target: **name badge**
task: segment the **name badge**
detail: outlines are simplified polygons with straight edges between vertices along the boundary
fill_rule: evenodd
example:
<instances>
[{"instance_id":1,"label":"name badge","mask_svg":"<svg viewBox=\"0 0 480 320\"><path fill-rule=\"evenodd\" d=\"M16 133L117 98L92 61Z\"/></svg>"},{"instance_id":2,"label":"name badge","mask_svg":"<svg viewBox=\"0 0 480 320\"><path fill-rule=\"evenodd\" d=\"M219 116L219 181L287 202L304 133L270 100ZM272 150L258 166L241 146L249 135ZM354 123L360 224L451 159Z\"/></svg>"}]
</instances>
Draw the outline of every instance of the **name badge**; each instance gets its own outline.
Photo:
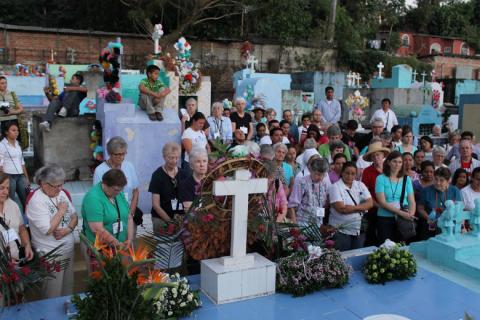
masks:
<instances>
[{"instance_id":1,"label":"name badge","mask_svg":"<svg viewBox=\"0 0 480 320\"><path fill-rule=\"evenodd\" d=\"M176 199L172 199L171 202L171 209L175 211L176 209L177 211L178 200Z\"/></svg>"},{"instance_id":2,"label":"name badge","mask_svg":"<svg viewBox=\"0 0 480 320\"><path fill-rule=\"evenodd\" d=\"M123 232L123 224L120 220L120 222L116 222L112 224L113 233L116 234Z\"/></svg>"},{"instance_id":3,"label":"name badge","mask_svg":"<svg viewBox=\"0 0 480 320\"><path fill-rule=\"evenodd\" d=\"M247 127L243 126L239 128L241 129L240 130L245 134L249 133L248 132L248 131Z\"/></svg>"},{"instance_id":4,"label":"name badge","mask_svg":"<svg viewBox=\"0 0 480 320\"><path fill-rule=\"evenodd\" d=\"M19 240L19 237L17 233L14 229L10 228L9 230L3 231L2 232L3 239L5 239L6 243L9 243L16 240Z\"/></svg>"},{"instance_id":5,"label":"name badge","mask_svg":"<svg viewBox=\"0 0 480 320\"><path fill-rule=\"evenodd\" d=\"M324 217L325 215L325 208L316 208L316 216L319 217Z\"/></svg>"},{"instance_id":6,"label":"name badge","mask_svg":"<svg viewBox=\"0 0 480 320\"><path fill-rule=\"evenodd\" d=\"M214 135L214 139L220 138L220 133L219 132L215 132Z\"/></svg>"}]
</instances>

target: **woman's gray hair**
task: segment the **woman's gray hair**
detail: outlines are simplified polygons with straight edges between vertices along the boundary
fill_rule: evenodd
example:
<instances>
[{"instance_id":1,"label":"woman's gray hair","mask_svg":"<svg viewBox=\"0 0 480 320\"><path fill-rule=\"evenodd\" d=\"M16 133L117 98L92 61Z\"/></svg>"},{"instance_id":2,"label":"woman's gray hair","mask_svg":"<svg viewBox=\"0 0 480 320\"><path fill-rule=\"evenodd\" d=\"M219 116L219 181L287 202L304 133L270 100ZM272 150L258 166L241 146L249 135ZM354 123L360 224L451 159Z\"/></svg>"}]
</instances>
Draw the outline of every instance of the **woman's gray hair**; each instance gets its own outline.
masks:
<instances>
[{"instance_id":1,"label":"woman's gray hair","mask_svg":"<svg viewBox=\"0 0 480 320\"><path fill-rule=\"evenodd\" d=\"M318 146L316 140L312 138L309 138L305 140L304 145L304 149L312 149L312 148L316 149L317 147Z\"/></svg>"},{"instance_id":2,"label":"woman's gray hair","mask_svg":"<svg viewBox=\"0 0 480 320\"><path fill-rule=\"evenodd\" d=\"M208 153L206 149L196 147L191 150L189 154L189 160L190 164L196 160L198 158L203 156L207 158L208 160Z\"/></svg>"},{"instance_id":3,"label":"woman's gray hair","mask_svg":"<svg viewBox=\"0 0 480 320\"><path fill-rule=\"evenodd\" d=\"M185 101L185 107L188 103L193 102L197 105L197 100L194 98L190 98Z\"/></svg>"},{"instance_id":4,"label":"woman's gray hair","mask_svg":"<svg viewBox=\"0 0 480 320\"><path fill-rule=\"evenodd\" d=\"M329 165L327 160L323 158L314 158L310 163L309 168L310 172L318 173L319 174L326 173L329 169Z\"/></svg>"},{"instance_id":5,"label":"woman's gray hair","mask_svg":"<svg viewBox=\"0 0 480 320\"><path fill-rule=\"evenodd\" d=\"M125 140L122 137L118 136L114 136L108 141L106 146L108 154L111 155L122 149L126 150L127 148L127 144Z\"/></svg>"},{"instance_id":6,"label":"woman's gray hair","mask_svg":"<svg viewBox=\"0 0 480 320\"><path fill-rule=\"evenodd\" d=\"M286 145L281 142L279 142L273 145L273 151L275 152L280 149L285 150L283 151L288 152L288 149Z\"/></svg>"},{"instance_id":7,"label":"woman's gray hair","mask_svg":"<svg viewBox=\"0 0 480 320\"><path fill-rule=\"evenodd\" d=\"M65 182L66 176L65 172L63 168L57 165L48 165L50 166L45 166L37 170L34 177L34 181L38 186L42 183L56 184Z\"/></svg>"},{"instance_id":8,"label":"woman's gray hair","mask_svg":"<svg viewBox=\"0 0 480 320\"><path fill-rule=\"evenodd\" d=\"M262 158L269 159L273 159L274 155L274 152L272 146L267 144L264 144L260 146L260 154Z\"/></svg>"},{"instance_id":9,"label":"woman's gray hair","mask_svg":"<svg viewBox=\"0 0 480 320\"><path fill-rule=\"evenodd\" d=\"M234 105L235 104L238 102L244 102L246 105L246 99L242 97L236 97L234 101Z\"/></svg>"},{"instance_id":10,"label":"woman's gray hair","mask_svg":"<svg viewBox=\"0 0 480 320\"><path fill-rule=\"evenodd\" d=\"M445 149L441 146L434 146L433 150L432 151L432 155L439 154L443 155L444 157L446 154L446 153Z\"/></svg>"},{"instance_id":11,"label":"woman's gray hair","mask_svg":"<svg viewBox=\"0 0 480 320\"><path fill-rule=\"evenodd\" d=\"M377 126L383 126L385 125L383 119L378 117L377 117L373 119L371 123L372 127L375 124L377 124Z\"/></svg>"},{"instance_id":12,"label":"woman's gray hair","mask_svg":"<svg viewBox=\"0 0 480 320\"><path fill-rule=\"evenodd\" d=\"M168 155L174 153L172 152L176 152L181 153L181 149L180 145L174 142L167 142L162 149L162 154L164 158Z\"/></svg>"},{"instance_id":13,"label":"woman's gray hair","mask_svg":"<svg viewBox=\"0 0 480 320\"><path fill-rule=\"evenodd\" d=\"M220 102L214 102L212 105L212 111L217 108L222 110L223 112L223 104Z\"/></svg>"}]
</instances>

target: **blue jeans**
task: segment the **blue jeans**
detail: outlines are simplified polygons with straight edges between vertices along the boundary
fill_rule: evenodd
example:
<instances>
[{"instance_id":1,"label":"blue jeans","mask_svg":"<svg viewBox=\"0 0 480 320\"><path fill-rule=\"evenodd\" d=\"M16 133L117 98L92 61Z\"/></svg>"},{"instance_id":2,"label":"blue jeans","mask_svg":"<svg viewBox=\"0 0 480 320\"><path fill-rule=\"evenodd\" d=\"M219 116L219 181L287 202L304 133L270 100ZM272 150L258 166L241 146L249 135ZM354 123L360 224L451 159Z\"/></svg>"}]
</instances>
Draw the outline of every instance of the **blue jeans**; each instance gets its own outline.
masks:
<instances>
[{"instance_id":1,"label":"blue jeans","mask_svg":"<svg viewBox=\"0 0 480 320\"><path fill-rule=\"evenodd\" d=\"M27 183L26 178L24 174L9 174L9 197L17 203L19 207L22 212L25 204L27 193L26 195L26 190Z\"/></svg>"}]
</instances>

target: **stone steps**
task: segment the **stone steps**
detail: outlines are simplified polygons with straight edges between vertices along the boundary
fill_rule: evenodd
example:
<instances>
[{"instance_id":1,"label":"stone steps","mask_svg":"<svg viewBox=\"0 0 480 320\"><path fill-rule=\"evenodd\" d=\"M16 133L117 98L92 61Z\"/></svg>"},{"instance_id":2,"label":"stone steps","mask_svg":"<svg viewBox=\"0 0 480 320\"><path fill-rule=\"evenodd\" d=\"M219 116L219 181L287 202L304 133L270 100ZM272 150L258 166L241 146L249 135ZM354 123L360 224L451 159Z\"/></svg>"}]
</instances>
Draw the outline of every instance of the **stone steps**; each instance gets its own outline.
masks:
<instances>
[{"instance_id":1,"label":"stone steps","mask_svg":"<svg viewBox=\"0 0 480 320\"><path fill-rule=\"evenodd\" d=\"M458 270L463 273L468 275L473 278L477 280L480 280L480 255L476 255L472 256L459 258L456 259L458 263Z\"/></svg>"}]
</instances>

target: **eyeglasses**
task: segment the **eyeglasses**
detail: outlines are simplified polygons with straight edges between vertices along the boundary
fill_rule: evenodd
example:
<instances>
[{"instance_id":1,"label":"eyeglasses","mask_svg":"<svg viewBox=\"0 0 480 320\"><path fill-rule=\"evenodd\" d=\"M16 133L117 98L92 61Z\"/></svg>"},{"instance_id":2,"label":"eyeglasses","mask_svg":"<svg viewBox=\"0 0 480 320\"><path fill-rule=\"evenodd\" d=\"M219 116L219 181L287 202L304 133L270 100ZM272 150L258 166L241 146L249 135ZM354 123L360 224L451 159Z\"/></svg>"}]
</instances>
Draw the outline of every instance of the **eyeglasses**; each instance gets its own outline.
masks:
<instances>
[{"instance_id":1,"label":"eyeglasses","mask_svg":"<svg viewBox=\"0 0 480 320\"><path fill-rule=\"evenodd\" d=\"M48 183L46 184L53 188L60 188L65 184L63 183L57 185L55 185Z\"/></svg>"},{"instance_id":2,"label":"eyeglasses","mask_svg":"<svg viewBox=\"0 0 480 320\"><path fill-rule=\"evenodd\" d=\"M124 152L120 153L112 153L111 156L118 156L116 157L124 156L128 153L127 152Z\"/></svg>"}]
</instances>

